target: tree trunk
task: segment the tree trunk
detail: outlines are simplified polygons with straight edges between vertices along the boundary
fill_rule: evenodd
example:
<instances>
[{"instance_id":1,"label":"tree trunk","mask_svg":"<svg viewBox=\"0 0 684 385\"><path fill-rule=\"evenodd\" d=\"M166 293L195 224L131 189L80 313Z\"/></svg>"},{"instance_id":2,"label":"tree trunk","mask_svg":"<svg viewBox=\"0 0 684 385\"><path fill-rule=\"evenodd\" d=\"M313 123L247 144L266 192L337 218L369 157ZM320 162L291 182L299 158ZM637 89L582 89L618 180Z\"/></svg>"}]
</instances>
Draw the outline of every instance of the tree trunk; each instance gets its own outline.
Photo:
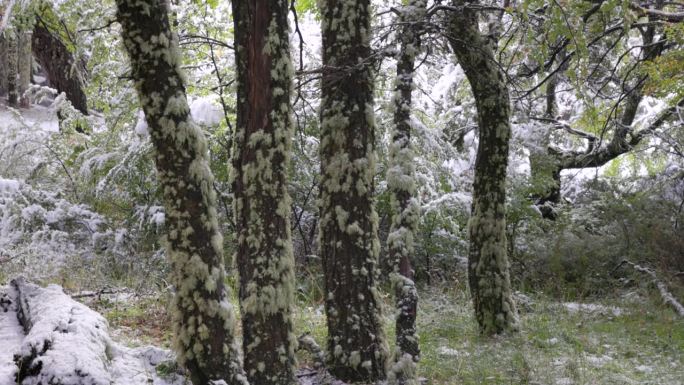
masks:
<instances>
[{"instance_id":1,"label":"tree trunk","mask_svg":"<svg viewBox=\"0 0 684 385\"><path fill-rule=\"evenodd\" d=\"M321 113L321 128L320 239L319 243L324 266L326 297L325 303L328 331L327 347L330 372L345 382L375 381L386 377L385 368L388 350L381 324L379 299L376 288L379 241L377 236L378 218L373 206L373 178L375 171L375 153L374 148L375 122L373 106L373 80L370 67L370 0L326 0L319 3L322 17L323 63Z\"/></svg>"},{"instance_id":2,"label":"tree trunk","mask_svg":"<svg viewBox=\"0 0 684 385\"><path fill-rule=\"evenodd\" d=\"M425 16L426 0L413 0L401 12L400 20L403 25L400 35L401 45L398 58L394 102L394 130L390 147L389 168L387 174L387 183L392 195L393 216L387 240L389 257L393 264L393 281L396 305L396 343L395 364L390 373L390 379L399 384L416 384L415 365L419 358L420 352L415 322L417 313L418 295L414 281L414 273L411 262L414 252L414 240L419 222L420 210L416 195L414 152L410 142L411 136L411 108L415 59L420 47L420 32L419 21Z\"/></svg>"},{"instance_id":3,"label":"tree trunk","mask_svg":"<svg viewBox=\"0 0 684 385\"><path fill-rule=\"evenodd\" d=\"M474 304L476 318L483 334L495 334L517 328L517 311L512 297L509 273L506 239L505 203L506 193L505 186L509 147L510 129L509 115L510 111L509 96L503 74L495 61L493 49L479 30L477 13L465 7L466 1L453 0L452 5L462 10L450 12L447 27L449 41L469 81L476 103L478 113L479 143L476 160L472 210L469 226L470 241L469 262L469 284Z\"/></svg>"},{"instance_id":4,"label":"tree trunk","mask_svg":"<svg viewBox=\"0 0 684 385\"><path fill-rule=\"evenodd\" d=\"M21 32L18 37L18 74L19 82L18 87L20 102L20 106L24 108L29 108L29 102L28 97L24 95L28 90L31 84L32 68L31 39L32 34L29 30L25 32Z\"/></svg>"},{"instance_id":5,"label":"tree trunk","mask_svg":"<svg viewBox=\"0 0 684 385\"><path fill-rule=\"evenodd\" d=\"M244 367L251 383L263 385L285 385L296 384L296 338L293 334L291 314L294 297L294 261L290 228L290 199L287 189L287 177L292 131L290 96L293 71L289 53L288 16L288 0L247 0L232 2L235 24L235 38L237 73L237 121L233 162L234 212L238 231L236 260L240 270L240 298L242 311Z\"/></svg>"},{"instance_id":6,"label":"tree trunk","mask_svg":"<svg viewBox=\"0 0 684 385\"><path fill-rule=\"evenodd\" d=\"M7 92L7 85L8 81L7 77L8 63L7 59L8 53L7 49L6 40L3 34L0 34L0 95L1 95Z\"/></svg>"},{"instance_id":7,"label":"tree trunk","mask_svg":"<svg viewBox=\"0 0 684 385\"><path fill-rule=\"evenodd\" d=\"M179 363L188 369L193 384L206 385L212 380L224 380L229 384L247 384L238 355L234 334L235 315L228 296L223 263L223 247L216 216L216 196L213 187L213 177L208 164L207 144L201 130L192 120L187 102L177 37L170 29L168 13L169 7L166 0L117 0L117 18L121 24L123 41L131 60L131 72L146 119L155 151L155 160L159 179L163 192L166 216L167 236L166 249L172 265L172 281L176 291L173 314L175 345Z\"/></svg>"},{"instance_id":8,"label":"tree trunk","mask_svg":"<svg viewBox=\"0 0 684 385\"><path fill-rule=\"evenodd\" d=\"M77 61L65 45L55 36L50 31L43 22L39 19L34 28L32 36L32 51L36 60L46 72L49 84L60 92L64 92L67 98L75 108L83 114L88 116L87 102L87 98L84 90L85 82L83 78L85 69Z\"/></svg>"},{"instance_id":9,"label":"tree trunk","mask_svg":"<svg viewBox=\"0 0 684 385\"><path fill-rule=\"evenodd\" d=\"M11 31L5 31L7 59L6 58L7 66L6 73L8 101L9 106L16 107L18 106L19 98L18 71L18 44L15 30Z\"/></svg>"}]
</instances>

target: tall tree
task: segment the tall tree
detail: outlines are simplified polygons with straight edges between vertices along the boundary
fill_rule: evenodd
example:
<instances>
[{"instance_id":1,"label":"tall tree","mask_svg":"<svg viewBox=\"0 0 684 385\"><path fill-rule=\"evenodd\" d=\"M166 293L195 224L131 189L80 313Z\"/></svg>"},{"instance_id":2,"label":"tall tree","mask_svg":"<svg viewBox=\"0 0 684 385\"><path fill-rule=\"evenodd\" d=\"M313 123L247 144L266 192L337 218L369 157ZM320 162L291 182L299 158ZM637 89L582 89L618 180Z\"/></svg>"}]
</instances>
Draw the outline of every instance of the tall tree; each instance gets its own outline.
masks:
<instances>
[{"instance_id":1,"label":"tall tree","mask_svg":"<svg viewBox=\"0 0 684 385\"><path fill-rule=\"evenodd\" d=\"M237 72L237 120L233 161L233 174L234 208L237 230L237 262L240 273L240 297L242 310L244 366L250 381L255 384L296 384L295 338L293 334L291 316L294 297L294 261L290 228L290 199L287 189L287 176L292 128L290 95L293 70L289 50L288 21L289 0L247 0L232 2L235 27L235 41Z\"/></svg>"},{"instance_id":2,"label":"tall tree","mask_svg":"<svg viewBox=\"0 0 684 385\"><path fill-rule=\"evenodd\" d=\"M479 141L476 159L471 216L469 223L470 242L468 267L469 285L474 304L476 318L483 334L494 334L517 328L517 313L511 290L507 252L505 210L506 191L505 187L511 127L509 119L510 111L509 94L503 74L495 59L492 45L479 29L476 1L452 0L452 9L448 15L446 29L449 42L468 79L475 99L478 115Z\"/></svg>"},{"instance_id":3,"label":"tall tree","mask_svg":"<svg viewBox=\"0 0 684 385\"><path fill-rule=\"evenodd\" d=\"M8 104L13 107L17 107L19 100L18 69L18 45L16 33L15 29L9 29L4 31L5 37L6 59L6 63L7 67L5 71L7 92L8 96Z\"/></svg>"},{"instance_id":4,"label":"tall tree","mask_svg":"<svg viewBox=\"0 0 684 385\"><path fill-rule=\"evenodd\" d=\"M5 94L7 87L7 76L6 72L7 70L7 52L5 39L3 34L0 34L0 94Z\"/></svg>"},{"instance_id":5,"label":"tall tree","mask_svg":"<svg viewBox=\"0 0 684 385\"><path fill-rule=\"evenodd\" d=\"M423 0L412 0L400 12L400 22L402 26L399 37L401 46L398 54L394 101L394 124L387 177L388 188L391 192L393 213L391 227L387 239L389 257L394 266L392 279L395 293L396 309L396 343L395 364L390 373L390 378L399 384L416 383L415 366L420 354L415 324L417 315L418 295L414 281L412 262L414 250L414 242L420 215L420 209L416 196L414 153L411 143L411 113L413 82L415 59L420 47L421 20L425 17L427 2Z\"/></svg>"},{"instance_id":6,"label":"tall tree","mask_svg":"<svg viewBox=\"0 0 684 385\"><path fill-rule=\"evenodd\" d=\"M321 212L319 242L324 267L326 298L325 304L328 330L327 346L330 371L340 379L349 382L378 380L385 377L388 351L380 319L380 305L376 288L379 241L377 235L378 219L373 204L373 178L375 170L375 122L373 104L373 79L369 63L371 59L370 38L370 0L326 0L320 2L322 25L323 57L320 154L321 160L320 205Z\"/></svg>"},{"instance_id":7,"label":"tall tree","mask_svg":"<svg viewBox=\"0 0 684 385\"><path fill-rule=\"evenodd\" d=\"M131 62L131 72L145 116L155 151L155 161L164 199L167 231L166 250L172 264L172 278L175 289L173 318L174 322L175 347L179 363L187 368L193 384L204 385L213 380L224 380L230 384L247 384L238 356L237 345L234 339L234 312L228 298L224 277L222 238L218 228L213 176L209 168L206 141L201 130L192 120L187 102L177 36L170 30L167 0L117 0L117 18L121 24L123 41Z\"/></svg>"},{"instance_id":8,"label":"tall tree","mask_svg":"<svg viewBox=\"0 0 684 385\"><path fill-rule=\"evenodd\" d=\"M32 65L33 61L31 51L31 38L32 34L30 30L19 32L17 40L17 60L18 82L19 103L21 107L28 108L29 106L29 101L25 93L30 88L32 73Z\"/></svg>"}]
</instances>

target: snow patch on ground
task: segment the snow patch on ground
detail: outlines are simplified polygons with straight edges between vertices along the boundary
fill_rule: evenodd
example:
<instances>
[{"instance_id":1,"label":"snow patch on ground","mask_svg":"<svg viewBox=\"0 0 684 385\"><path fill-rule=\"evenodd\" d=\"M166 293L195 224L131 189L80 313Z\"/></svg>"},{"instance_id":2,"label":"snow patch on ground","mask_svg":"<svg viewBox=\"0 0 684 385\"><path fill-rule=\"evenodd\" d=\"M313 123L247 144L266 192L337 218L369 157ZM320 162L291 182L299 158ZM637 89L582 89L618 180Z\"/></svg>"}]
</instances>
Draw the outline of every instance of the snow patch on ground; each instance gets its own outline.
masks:
<instances>
[{"instance_id":1,"label":"snow patch on ground","mask_svg":"<svg viewBox=\"0 0 684 385\"><path fill-rule=\"evenodd\" d=\"M607 306L598 304L569 302L561 304L570 314L579 313L589 313L602 315L606 315L619 316L623 314L623 310L621 308L613 306Z\"/></svg>"},{"instance_id":2,"label":"snow patch on ground","mask_svg":"<svg viewBox=\"0 0 684 385\"><path fill-rule=\"evenodd\" d=\"M594 366L599 367L601 367L607 363L612 361L614 359L613 358L605 354L600 356L588 355L585 356L586 361Z\"/></svg>"},{"instance_id":3,"label":"snow patch on ground","mask_svg":"<svg viewBox=\"0 0 684 385\"><path fill-rule=\"evenodd\" d=\"M466 356L466 357L470 355L468 352L464 352L445 346L439 346L441 347L437 348L437 353L444 356L450 356L455 357Z\"/></svg>"},{"instance_id":4,"label":"snow patch on ground","mask_svg":"<svg viewBox=\"0 0 684 385\"><path fill-rule=\"evenodd\" d=\"M18 351L23 339L23 329L19 323L16 314L16 309L13 298L17 296L12 288L5 287L0 287L0 340L1 344L0 351L0 385L15 385L14 377L16 370L16 365L14 364L13 357L14 352ZM8 300L12 302L7 303Z\"/></svg>"}]
</instances>

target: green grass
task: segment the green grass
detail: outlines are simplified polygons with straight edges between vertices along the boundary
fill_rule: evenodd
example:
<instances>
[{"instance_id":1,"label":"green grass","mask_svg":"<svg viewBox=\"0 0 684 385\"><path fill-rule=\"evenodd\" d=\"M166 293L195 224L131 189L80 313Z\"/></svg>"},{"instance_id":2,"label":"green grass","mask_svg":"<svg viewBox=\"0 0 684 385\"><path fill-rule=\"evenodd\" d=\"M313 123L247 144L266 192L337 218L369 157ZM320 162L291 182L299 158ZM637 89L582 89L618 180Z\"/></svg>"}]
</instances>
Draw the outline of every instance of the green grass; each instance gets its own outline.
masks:
<instances>
[{"instance_id":1,"label":"green grass","mask_svg":"<svg viewBox=\"0 0 684 385\"><path fill-rule=\"evenodd\" d=\"M462 290L433 289L422 291L418 322L422 354L418 375L427 379L427 384L602 384L684 384L684 322L669 309L652 302L652 297L636 301L618 300L602 305L619 307L622 311L618 317L609 312L569 311L560 303L541 296L533 298L532 312L521 313L521 331L515 334L490 338L480 336L473 317L469 300ZM325 343L325 321L322 307L308 305L297 308L295 320L297 333L309 332L321 345ZM391 343L393 332L392 318L386 317L386 331ZM390 309L386 308L385 314L391 314Z\"/></svg>"},{"instance_id":2,"label":"green grass","mask_svg":"<svg viewBox=\"0 0 684 385\"><path fill-rule=\"evenodd\" d=\"M570 311L560 302L542 295L534 296L531 312L521 312L521 329L519 333L491 338L480 336L472 312L470 299L462 289L433 288L421 291L418 323L422 356L419 365L419 376L425 378L428 384L440 385L463 384L575 384L579 385L600 384L684 384L684 321L653 297L632 296L628 299L616 298L610 301L604 300L601 305L620 308L621 312L618 316L609 311ZM104 313L114 329L119 329L119 335L141 342L167 346L170 336L167 317L159 311L159 302L147 300L138 304L100 306L98 310ZM308 333L325 349L326 326L322 302L312 303L311 298L301 298L294 312L295 331L297 335ZM384 296L385 331L388 339L393 346L394 332L390 295ZM300 364L309 365L312 359L305 353L300 353Z\"/></svg>"}]
</instances>

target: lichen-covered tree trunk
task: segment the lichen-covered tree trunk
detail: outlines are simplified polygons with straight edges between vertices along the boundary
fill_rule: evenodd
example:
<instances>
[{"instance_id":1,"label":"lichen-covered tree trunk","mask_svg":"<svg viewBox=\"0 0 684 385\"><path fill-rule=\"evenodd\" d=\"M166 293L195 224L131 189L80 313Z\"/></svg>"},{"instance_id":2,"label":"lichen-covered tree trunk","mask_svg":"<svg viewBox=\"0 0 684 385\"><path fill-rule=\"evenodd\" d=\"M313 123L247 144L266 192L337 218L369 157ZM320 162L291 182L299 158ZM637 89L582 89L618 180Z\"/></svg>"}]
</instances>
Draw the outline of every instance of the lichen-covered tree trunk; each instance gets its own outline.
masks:
<instances>
[{"instance_id":1,"label":"lichen-covered tree trunk","mask_svg":"<svg viewBox=\"0 0 684 385\"><path fill-rule=\"evenodd\" d=\"M18 89L20 101L20 106L24 108L29 108L29 101L25 94L29 88L31 83L32 69L31 38L32 34L30 31L20 32L18 39L18 55L17 59L18 75Z\"/></svg>"},{"instance_id":2,"label":"lichen-covered tree trunk","mask_svg":"<svg viewBox=\"0 0 684 385\"><path fill-rule=\"evenodd\" d=\"M426 0L411 0L407 6L401 10L400 20L403 25L399 37L401 44L397 62L394 102L394 130L390 147L389 168L387 174L388 187L392 195L393 216L387 243L389 257L393 264L393 281L396 305L396 345L395 362L389 374L392 381L399 384L416 384L415 365L419 358L420 352L415 324L417 315L418 295L414 281L412 262L414 250L414 240L419 220L420 210L416 195L414 152L411 145L411 108L415 59L420 47L420 21L425 16Z\"/></svg>"},{"instance_id":3,"label":"lichen-covered tree trunk","mask_svg":"<svg viewBox=\"0 0 684 385\"><path fill-rule=\"evenodd\" d=\"M469 81L476 103L478 113L479 141L476 159L471 218L469 223L470 245L468 268L470 288L474 304L476 318L483 334L494 334L517 328L517 312L512 296L507 255L505 209L506 191L505 187L510 133L509 115L510 111L509 96L503 74L495 61L493 49L479 30L477 13L465 5L471 3L458 0L453 0L452 5L461 10L448 13L447 26L448 39Z\"/></svg>"},{"instance_id":4,"label":"lichen-covered tree trunk","mask_svg":"<svg viewBox=\"0 0 684 385\"><path fill-rule=\"evenodd\" d=\"M6 51L7 58L6 59L7 66L6 71L8 104L13 107L17 107L19 100L18 68L18 46L16 34L14 30L8 30L10 31L5 31Z\"/></svg>"},{"instance_id":5,"label":"lichen-covered tree trunk","mask_svg":"<svg viewBox=\"0 0 684 385\"><path fill-rule=\"evenodd\" d=\"M177 37L170 29L167 0L117 0L117 18L122 26L123 42L131 60L131 72L146 119L155 151L154 155L159 181L163 191L167 230L166 249L172 265L172 282L176 290L173 307L175 346L179 363L188 369L193 384L206 385L212 380L224 380L229 384L247 384L238 355L238 350L234 337L234 311L230 303L224 278L222 238L218 228L213 177L208 164L207 144L202 132L191 118L186 96Z\"/></svg>"},{"instance_id":6,"label":"lichen-covered tree trunk","mask_svg":"<svg viewBox=\"0 0 684 385\"><path fill-rule=\"evenodd\" d=\"M75 108L85 115L88 115L87 97L84 90L85 84L83 72L85 72L84 66L76 62L77 60L62 41L49 30L46 25L39 19L34 28L32 35L32 51L36 60L46 72L49 84L60 92L64 92L67 98Z\"/></svg>"},{"instance_id":7,"label":"lichen-covered tree trunk","mask_svg":"<svg viewBox=\"0 0 684 385\"><path fill-rule=\"evenodd\" d=\"M7 72L8 68L7 55L8 57L7 51L6 40L4 34L0 34L0 95L7 92Z\"/></svg>"},{"instance_id":8,"label":"lichen-covered tree trunk","mask_svg":"<svg viewBox=\"0 0 684 385\"><path fill-rule=\"evenodd\" d=\"M370 0L326 0L320 2L323 42L323 60L320 151L321 161L320 208L321 212L319 242L324 267L326 298L325 305L328 330L327 348L330 372L345 382L374 381L385 377L388 351L380 319L380 305L376 287L379 244L377 234L378 218L373 206L373 177L375 171L373 89L373 81L369 62L371 58L370 39Z\"/></svg>"},{"instance_id":9,"label":"lichen-covered tree trunk","mask_svg":"<svg viewBox=\"0 0 684 385\"><path fill-rule=\"evenodd\" d=\"M236 260L240 273L240 293L243 334L244 368L251 383L263 385L285 385L296 384L296 338L293 334L291 316L294 297L294 261L290 228L290 198L287 191L287 172L292 131L290 92L293 71L289 53L288 16L289 4L287 0L245 0L232 2L235 25L235 40L237 71L237 119L233 165L234 208L237 230L237 253Z\"/></svg>"}]
</instances>

